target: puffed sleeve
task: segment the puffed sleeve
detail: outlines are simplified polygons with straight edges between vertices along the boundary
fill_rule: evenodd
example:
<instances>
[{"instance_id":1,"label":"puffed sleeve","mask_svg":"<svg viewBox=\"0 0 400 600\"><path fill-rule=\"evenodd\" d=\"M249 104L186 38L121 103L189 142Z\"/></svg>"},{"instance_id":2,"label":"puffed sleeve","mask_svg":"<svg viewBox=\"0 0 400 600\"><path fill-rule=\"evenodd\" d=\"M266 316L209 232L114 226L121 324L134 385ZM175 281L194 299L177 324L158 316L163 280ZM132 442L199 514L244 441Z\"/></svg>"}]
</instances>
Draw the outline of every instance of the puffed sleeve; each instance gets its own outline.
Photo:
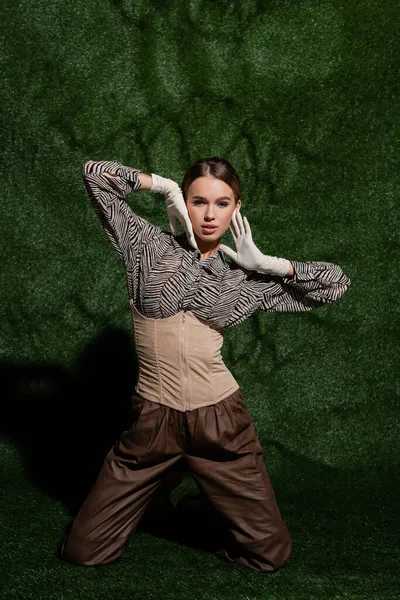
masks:
<instances>
[{"instance_id":1,"label":"puffed sleeve","mask_svg":"<svg viewBox=\"0 0 400 600\"><path fill-rule=\"evenodd\" d=\"M338 301L350 286L350 279L337 264L320 261L291 261L295 272L294 277L280 277L257 274L249 279L259 292L259 310L271 312L290 312L309 311Z\"/></svg>"},{"instance_id":2,"label":"puffed sleeve","mask_svg":"<svg viewBox=\"0 0 400 600\"><path fill-rule=\"evenodd\" d=\"M117 161L89 161L84 164L82 176L85 187L103 226L109 238L119 257L127 264L132 262L140 251L143 244L157 236L162 234L162 228L153 225L143 218L135 214L124 199L127 195L137 193L142 187L138 176L141 170L125 166Z\"/></svg>"}]
</instances>

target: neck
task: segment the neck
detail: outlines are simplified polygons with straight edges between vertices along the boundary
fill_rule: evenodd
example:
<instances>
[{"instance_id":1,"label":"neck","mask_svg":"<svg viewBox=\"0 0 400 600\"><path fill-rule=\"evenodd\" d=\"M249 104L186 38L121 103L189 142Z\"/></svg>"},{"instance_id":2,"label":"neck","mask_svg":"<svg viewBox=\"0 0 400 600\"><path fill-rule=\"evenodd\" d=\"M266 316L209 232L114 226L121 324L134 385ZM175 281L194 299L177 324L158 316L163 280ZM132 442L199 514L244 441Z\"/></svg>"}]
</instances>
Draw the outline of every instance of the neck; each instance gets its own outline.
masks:
<instances>
[{"instance_id":1,"label":"neck","mask_svg":"<svg viewBox=\"0 0 400 600\"><path fill-rule=\"evenodd\" d=\"M201 255L201 260L203 260L218 250L220 246L221 238L208 242L199 238L194 232L195 239L199 250Z\"/></svg>"}]
</instances>

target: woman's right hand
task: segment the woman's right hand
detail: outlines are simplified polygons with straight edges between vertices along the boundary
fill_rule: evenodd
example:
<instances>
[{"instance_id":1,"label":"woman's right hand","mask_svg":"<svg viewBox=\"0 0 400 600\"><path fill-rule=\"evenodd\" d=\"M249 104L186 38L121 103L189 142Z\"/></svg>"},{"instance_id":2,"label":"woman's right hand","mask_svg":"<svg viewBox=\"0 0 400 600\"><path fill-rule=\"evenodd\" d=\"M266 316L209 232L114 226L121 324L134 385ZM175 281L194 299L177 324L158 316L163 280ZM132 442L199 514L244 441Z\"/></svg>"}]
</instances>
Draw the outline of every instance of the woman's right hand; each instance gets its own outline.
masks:
<instances>
[{"instance_id":1,"label":"woman's right hand","mask_svg":"<svg viewBox=\"0 0 400 600\"><path fill-rule=\"evenodd\" d=\"M176 224L176 220L179 219L185 231L188 240L192 247L198 249L194 235L192 225L183 196L181 189L176 182L167 178L151 173L152 181L151 191L154 192L163 194L165 198L167 214L168 214L171 231L175 236L178 235Z\"/></svg>"}]
</instances>

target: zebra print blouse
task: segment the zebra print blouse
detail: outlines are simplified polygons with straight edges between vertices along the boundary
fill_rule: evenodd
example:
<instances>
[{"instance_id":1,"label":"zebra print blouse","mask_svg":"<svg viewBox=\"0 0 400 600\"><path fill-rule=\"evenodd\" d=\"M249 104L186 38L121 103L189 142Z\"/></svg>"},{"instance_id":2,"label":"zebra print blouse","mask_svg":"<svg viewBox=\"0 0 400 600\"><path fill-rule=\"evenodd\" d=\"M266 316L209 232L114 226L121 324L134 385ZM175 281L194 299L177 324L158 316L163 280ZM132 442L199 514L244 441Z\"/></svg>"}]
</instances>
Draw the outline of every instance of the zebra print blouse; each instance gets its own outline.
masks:
<instances>
[{"instance_id":1,"label":"zebra print blouse","mask_svg":"<svg viewBox=\"0 0 400 600\"><path fill-rule=\"evenodd\" d=\"M247 270L230 260L226 260L221 249L200 262L200 251L191 247L185 233L175 236L135 214L125 200L125 196L140 191L139 169L124 166L118 161L90 161L84 164L83 178L86 189L103 226L117 253L124 263L129 297L139 311L147 317L159 319L169 317L180 311L190 311L217 328L226 329L245 321L258 310L273 312L289 312L308 311L336 301L343 295L350 285L350 280L338 265L319 261L291 261L295 272L293 277L278 277ZM105 172L119 177L107 178Z\"/></svg>"}]
</instances>

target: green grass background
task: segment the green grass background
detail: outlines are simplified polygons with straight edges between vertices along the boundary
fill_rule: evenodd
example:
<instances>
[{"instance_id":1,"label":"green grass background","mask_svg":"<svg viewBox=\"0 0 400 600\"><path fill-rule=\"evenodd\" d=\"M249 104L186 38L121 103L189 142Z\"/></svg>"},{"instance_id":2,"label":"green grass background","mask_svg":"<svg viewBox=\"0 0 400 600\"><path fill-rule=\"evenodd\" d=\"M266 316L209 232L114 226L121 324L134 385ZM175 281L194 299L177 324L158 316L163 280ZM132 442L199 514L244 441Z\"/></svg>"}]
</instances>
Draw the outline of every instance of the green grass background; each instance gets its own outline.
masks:
<instances>
[{"instance_id":1,"label":"green grass background","mask_svg":"<svg viewBox=\"0 0 400 600\"><path fill-rule=\"evenodd\" d=\"M1 592L4 599L177 599L231 600L399 599L399 362L399 179L400 7L393 1L246 0L242 2L201 0L76 0L69 2L34 0L2 3L0 114L2 140L0 246L2 260L0 305L1 481ZM297 260L323 260L340 264L353 283L340 303L303 314L260 314L225 333L224 360L239 382L265 451L265 459L280 507L293 537L293 554L286 568L271 576L226 564L216 557L142 532L133 538L122 560L107 568L81 569L57 561L56 546L126 417L129 394L137 374L123 268L101 228L83 188L80 169L85 160L114 160L180 181L186 169L199 158L213 154L229 159L237 170L243 185L243 212L252 227L253 238L262 252ZM162 198L144 191L128 200L140 216L167 229L168 223ZM194 488L190 478L174 492L175 500ZM234 247L229 231L223 241Z\"/></svg>"}]
</instances>

